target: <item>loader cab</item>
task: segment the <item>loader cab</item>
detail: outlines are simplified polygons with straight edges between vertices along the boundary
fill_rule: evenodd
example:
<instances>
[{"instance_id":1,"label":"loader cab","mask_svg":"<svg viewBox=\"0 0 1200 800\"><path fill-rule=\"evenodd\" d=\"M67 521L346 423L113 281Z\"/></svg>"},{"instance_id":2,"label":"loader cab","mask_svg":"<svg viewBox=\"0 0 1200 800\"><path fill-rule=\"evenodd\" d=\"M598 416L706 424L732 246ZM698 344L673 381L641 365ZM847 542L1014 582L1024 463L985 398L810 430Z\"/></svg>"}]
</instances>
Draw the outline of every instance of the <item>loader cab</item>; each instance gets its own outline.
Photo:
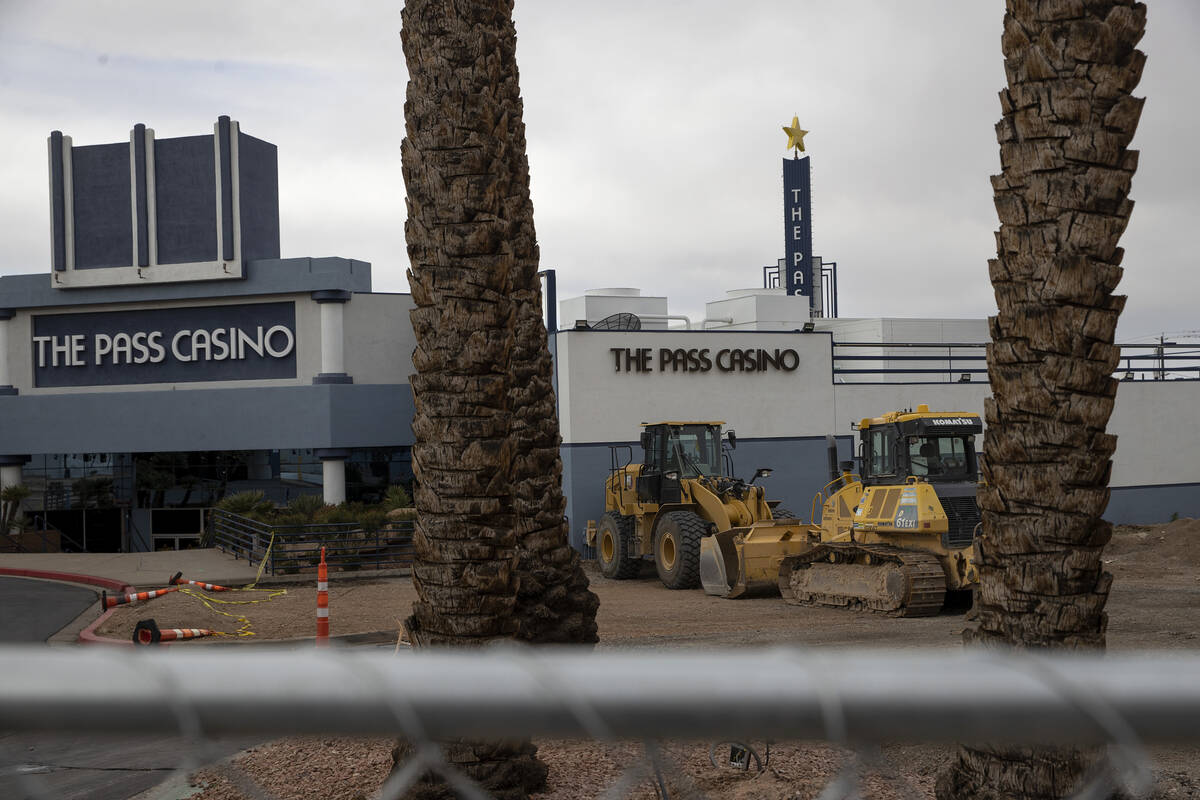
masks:
<instances>
[{"instance_id":1,"label":"loader cab","mask_svg":"<svg viewBox=\"0 0 1200 800\"><path fill-rule=\"evenodd\" d=\"M910 475L931 483L977 483L979 468L974 438L982 431L981 421L976 414L930 413L920 407L917 412L899 412L868 420L864 419L860 425L861 475L865 486L903 483Z\"/></svg>"},{"instance_id":2,"label":"loader cab","mask_svg":"<svg viewBox=\"0 0 1200 800\"><path fill-rule=\"evenodd\" d=\"M641 437L643 452L643 464L637 482L638 501L657 504L678 503L681 499L681 481L706 476L720 476L722 472L721 422L666 422L645 425Z\"/></svg>"}]
</instances>

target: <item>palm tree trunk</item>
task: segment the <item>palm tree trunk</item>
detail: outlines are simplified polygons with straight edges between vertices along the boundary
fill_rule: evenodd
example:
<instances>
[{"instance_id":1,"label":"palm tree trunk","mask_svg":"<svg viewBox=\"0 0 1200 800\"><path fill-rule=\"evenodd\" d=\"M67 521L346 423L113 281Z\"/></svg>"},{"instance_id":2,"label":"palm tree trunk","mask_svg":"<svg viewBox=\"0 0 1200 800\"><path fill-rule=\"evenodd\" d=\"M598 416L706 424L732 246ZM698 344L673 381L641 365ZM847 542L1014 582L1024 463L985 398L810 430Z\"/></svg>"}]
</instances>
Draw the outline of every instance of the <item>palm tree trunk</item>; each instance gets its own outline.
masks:
<instances>
[{"instance_id":1,"label":"palm tree trunk","mask_svg":"<svg viewBox=\"0 0 1200 800\"><path fill-rule=\"evenodd\" d=\"M504 208L513 193L513 172L505 156L508 105L517 100L515 77L505 85L503 20L509 18L506 4L442 0L415 0L404 7L402 38L410 75L405 111L407 136L402 145L402 164L408 198L408 219L405 229L411 268L408 274L415 306L411 316L416 342L412 386L415 404L413 466L417 480L414 578L419 596L410 625L414 644L483 644L515 634L516 542L507 476L511 465L506 367L513 345L512 304L507 295L511 265L511 224ZM512 58L511 21L508 59Z\"/></svg>"},{"instance_id":2,"label":"palm tree trunk","mask_svg":"<svg viewBox=\"0 0 1200 800\"><path fill-rule=\"evenodd\" d=\"M542 296L538 274L539 256L530 197L524 123L519 102L508 116L509 153L519 177L513 184L525 188L518 207L510 209L518 230L511 242L515 261L509 275L509 295L514 307L514 345L509 362L509 410L512 415L510 433L514 456L510 473L512 501L517 533L520 583L515 614L520 624L518 639L535 644L591 644L598 640L595 616L599 603L584 574L578 553L569 545L561 477L560 436L547 335L542 316Z\"/></svg>"},{"instance_id":3,"label":"palm tree trunk","mask_svg":"<svg viewBox=\"0 0 1200 800\"><path fill-rule=\"evenodd\" d=\"M1144 32L1145 5L1127 0L1008 0L1002 42L1009 87L1000 94L1004 117L997 127L1003 174L992 178L1000 226L997 236L998 257L988 263L999 312L992 320L988 360L993 397L985 403L985 486L979 493L984 529L977 551L981 582L976 604L978 627L965 633L968 644L1023 648L1104 648L1107 619L1104 608L1112 578L1102 569L1101 554L1112 527L1101 519L1109 498L1108 484L1116 437L1105 432L1119 383L1112 376L1120 358L1113 336L1125 298L1111 294L1121 278L1119 238L1133 208L1128 196L1138 153L1129 149L1143 103L1131 95L1146 59L1135 47ZM1071 749L963 746L956 762L938 781L938 798L1060 798L1072 793L1093 760L1093 753Z\"/></svg>"},{"instance_id":4,"label":"palm tree trunk","mask_svg":"<svg viewBox=\"0 0 1200 800\"><path fill-rule=\"evenodd\" d=\"M506 0L410 0L404 8L402 38L410 78L405 109L407 136L401 149L409 212L406 230L414 304L414 431L413 468L417 480L414 579L419 598L406 625L414 646L475 645L512 637L524 628L528 640L594 640L594 604L590 629L583 618L590 592L568 581L520 580L519 569L538 559L517 556L532 547L539 556L564 564L546 530L546 507L562 529L561 489L553 472L559 439L552 393L547 392L549 375L544 328L536 343L530 339L527 298L537 290L537 249L533 229L511 6ZM491 742L457 741L444 745L445 759L497 798L521 798L544 785L546 771L530 741ZM434 775L426 775L409 795L415 798L451 797L453 793ZM553 599L552 614L530 614L525 607L546 608L529 597ZM409 744L401 742L393 755L398 764L408 755ZM526 616L539 618L537 631L522 624ZM548 464L543 448L552 441L554 457ZM541 481L553 477L558 499ZM526 585L524 605L518 604L518 587Z\"/></svg>"},{"instance_id":5,"label":"palm tree trunk","mask_svg":"<svg viewBox=\"0 0 1200 800\"><path fill-rule=\"evenodd\" d=\"M591 591L577 552L569 544L561 479L562 469L556 404L551 377L551 363L541 311L541 294L537 281L535 260L532 278L534 285L514 291L513 297L518 313L510 395L513 419L514 462L512 472L512 495L517 522L520 583L516 611L520 624L518 639L537 644L589 644L598 641L596 614L600 601Z\"/></svg>"}]
</instances>

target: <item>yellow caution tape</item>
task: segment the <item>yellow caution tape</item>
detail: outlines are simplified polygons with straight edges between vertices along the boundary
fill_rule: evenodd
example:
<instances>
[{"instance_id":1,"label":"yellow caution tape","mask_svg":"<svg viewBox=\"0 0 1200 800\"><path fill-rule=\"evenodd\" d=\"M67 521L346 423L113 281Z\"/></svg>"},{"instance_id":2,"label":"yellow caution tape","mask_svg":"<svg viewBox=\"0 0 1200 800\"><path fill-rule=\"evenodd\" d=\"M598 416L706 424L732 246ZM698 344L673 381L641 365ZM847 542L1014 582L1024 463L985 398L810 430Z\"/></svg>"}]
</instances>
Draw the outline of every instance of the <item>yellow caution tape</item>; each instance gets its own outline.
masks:
<instances>
[{"instance_id":1,"label":"yellow caution tape","mask_svg":"<svg viewBox=\"0 0 1200 800\"><path fill-rule=\"evenodd\" d=\"M269 542L268 547L260 561L260 565L254 581L242 588L253 589L257 584L261 578L265 567L270 557L275 539L275 531L272 530L271 538Z\"/></svg>"},{"instance_id":2,"label":"yellow caution tape","mask_svg":"<svg viewBox=\"0 0 1200 800\"><path fill-rule=\"evenodd\" d=\"M247 617L239 613L232 613L216 608L217 604L224 605L245 605L266 602L287 594L287 589L243 589L231 591L246 591L267 593L266 597L254 599L238 600L227 600L205 595L188 588L181 588L180 593L197 599L209 609L215 613L235 619L239 624L239 628L233 633L216 631L216 635L244 637L256 635L250 630L251 624Z\"/></svg>"},{"instance_id":3,"label":"yellow caution tape","mask_svg":"<svg viewBox=\"0 0 1200 800\"><path fill-rule=\"evenodd\" d=\"M200 593L191 589L181 587L180 593L195 598L215 613L235 619L240 626L234 633L215 631L214 635L224 636L245 637L254 636L249 618L241 614L226 612L216 607L216 604L225 605L243 605L267 602L287 594L287 589L262 589L256 588L271 554L276 535L273 531L270 541L261 561L255 580L240 589L234 589L230 591L255 592L264 592L268 594L265 598L241 600L227 600Z\"/></svg>"}]
</instances>

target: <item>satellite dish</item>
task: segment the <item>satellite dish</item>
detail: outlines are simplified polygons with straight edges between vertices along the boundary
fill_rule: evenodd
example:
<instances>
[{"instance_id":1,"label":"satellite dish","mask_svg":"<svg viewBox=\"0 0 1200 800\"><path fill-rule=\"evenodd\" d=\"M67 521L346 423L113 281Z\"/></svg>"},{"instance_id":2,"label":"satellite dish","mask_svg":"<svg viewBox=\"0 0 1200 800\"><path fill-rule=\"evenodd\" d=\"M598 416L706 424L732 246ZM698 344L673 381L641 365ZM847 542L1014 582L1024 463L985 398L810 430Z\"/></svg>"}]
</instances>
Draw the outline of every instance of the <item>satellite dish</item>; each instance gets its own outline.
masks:
<instances>
[{"instance_id":1,"label":"satellite dish","mask_svg":"<svg viewBox=\"0 0 1200 800\"><path fill-rule=\"evenodd\" d=\"M627 312L620 312L608 316L600 320L595 324L591 326L592 330L638 331L641 330L641 320L637 315Z\"/></svg>"}]
</instances>

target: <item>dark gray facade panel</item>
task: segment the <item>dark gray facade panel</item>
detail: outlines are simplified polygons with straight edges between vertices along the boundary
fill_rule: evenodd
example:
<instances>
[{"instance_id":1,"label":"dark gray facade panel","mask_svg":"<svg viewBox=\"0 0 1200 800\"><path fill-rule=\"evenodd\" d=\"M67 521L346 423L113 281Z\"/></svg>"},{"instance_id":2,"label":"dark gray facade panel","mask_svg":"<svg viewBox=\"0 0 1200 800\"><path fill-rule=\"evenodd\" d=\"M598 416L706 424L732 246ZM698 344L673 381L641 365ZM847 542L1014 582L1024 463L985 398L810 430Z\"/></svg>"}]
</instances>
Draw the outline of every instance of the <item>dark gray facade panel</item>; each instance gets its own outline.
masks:
<instances>
[{"instance_id":1,"label":"dark gray facade panel","mask_svg":"<svg viewBox=\"0 0 1200 800\"><path fill-rule=\"evenodd\" d=\"M218 137L217 143L220 155L220 196L222 247L221 258L227 262L234 259L233 202L233 179L230 127L230 117L221 115L218 119L217 133Z\"/></svg>"},{"instance_id":2,"label":"dark gray facade panel","mask_svg":"<svg viewBox=\"0 0 1200 800\"><path fill-rule=\"evenodd\" d=\"M131 524L129 532L131 552L144 552L153 550L150 532L152 528L152 509L132 508L130 520Z\"/></svg>"},{"instance_id":3,"label":"dark gray facade panel","mask_svg":"<svg viewBox=\"0 0 1200 800\"><path fill-rule=\"evenodd\" d=\"M216 232L217 222L215 165L212 135L161 139L155 143L155 178L158 262L164 264L215 261L217 257Z\"/></svg>"},{"instance_id":4,"label":"dark gray facade panel","mask_svg":"<svg viewBox=\"0 0 1200 800\"><path fill-rule=\"evenodd\" d=\"M128 266L132 256L131 198L129 148L127 143L76 147L72 149L73 218L75 269L83 269Z\"/></svg>"},{"instance_id":5,"label":"dark gray facade panel","mask_svg":"<svg viewBox=\"0 0 1200 800\"><path fill-rule=\"evenodd\" d=\"M1104 518L1115 524L1145 524L1169 522L1172 518L1200 518L1200 484L1186 484L1113 488Z\"/></svg>"},{"instance_id":6,"label":"dark gray facade panel","mask_svg":"<svg viewBox=\"0 0 1200 800\"><path fill-rule=\"evenodd\" d=\"M51 215L52 235L52 270L61 271L66 270L65 253L65 197L63 151L63 134L59 131L53 131L50 136L49 145Z\"/></svg>"},{"instance_id":7,"label":"dark gray facade panel","mask_svg":"<svg viewBox=\"0 0 1200 800\"><path fill-rule=\"evenodd\" d=\"M79 306L106 303L148 303L177 300L195 300L313 292L318 290L341 289L357 293L369 293L371 288L371 266L369 262L331 257L319 258L272 259L248 263L245 278L225 281L208 281L189 283L62 289L54 289L47 274L0 275L0 307L22 309Z\"/></svg>"},{"instance_id":8,"label":"dark gray facade panel","mask_svg":"<svg viewBox=\"0 0 1200 800\"><path fill-rule=\"evenodd\" d=\"M344 290L319 290L311 293L311 299L319 304L328 303L342 303L349 302L352 298L352 293Z\"/></svg>"},{"instance_id":9,"label":"dark gray facade panel","mask_svg":"<svg viewBox=\"0 0 1200 800\"><path fill-rule=\"evenodd\" d=\"M135 181L134 180L137 227L137 266L144 267L149 265L149 247L147 177L146 129L144 123L135 124L133 136Z\"/></svg>"},{"instance_id":10,"label":"dark gray facade panel","mask_svg":"<svg viewBox=\"0 0 1200 800\"><path fill-rule=\"evenodd\" d=\"M239 195L242 257L243 261L280 258L280 251L277 149L275 145L239 132Z\"/></svg>"},{"instance_id":11,"label":"dark gray facade panel","mask_svg":"<svg viewBox=\"0 0 1200 800\"><path fill-rule=\"evenodd\" d=\"M297 368L295 302L195 307L64 314L34 315L32 353L35 387L73 387L295 378ZM56 344L65 350L73 338L81 347L79 364L62 363L68 359L53 350Z\"/></svg>"},{"instance_id":12,"label":"dark gray facade panel","mask_svg":"<svg viewBox=\"0 0 1200 800\"><path fill-rule=\"evenodd\" d=\"M330 439L334 447L362 448L396 446L411 446L414 442L411 425L415 410L411 390L408 385L373 384L336 384L321 387L328 392L330 407Z\"/></svg>"},{"instance_id":13,"label":"dark gray facade panel","mask_svg":"<svg viewBox=\"0 0 1200 800\"><path fill-rule=\"evenodd\" d=\"M18 453L57 453L102 452L132 453L217 450L265 450L294 448L391 447L411 445L411 394L407 385L353 385L204 389L181 391L118 392L0 397L0 451Z\"/></svg>"}]
</instances>

